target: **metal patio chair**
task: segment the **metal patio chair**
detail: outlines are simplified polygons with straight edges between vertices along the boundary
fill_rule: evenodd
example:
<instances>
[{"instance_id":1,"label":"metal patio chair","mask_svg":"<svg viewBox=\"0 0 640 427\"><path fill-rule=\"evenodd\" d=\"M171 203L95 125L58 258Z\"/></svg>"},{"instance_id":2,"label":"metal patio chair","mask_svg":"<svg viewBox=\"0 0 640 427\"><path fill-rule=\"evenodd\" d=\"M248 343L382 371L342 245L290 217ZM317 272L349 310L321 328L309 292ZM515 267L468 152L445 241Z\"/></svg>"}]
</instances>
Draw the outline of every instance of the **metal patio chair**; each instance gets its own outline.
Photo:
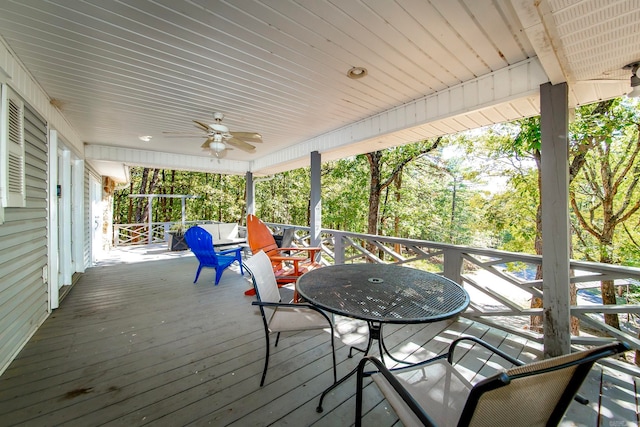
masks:
<instances>
[{"instance_id":1,"label":"metal patio chair","mask_svg":"<svg viewBox=\"0 0 640 427\"><path fill-rule=\"evenodd\" d=\"M261 250L246 261L244 266L251 276L257 299L251 304L259 306L263 321L266 341L266 350L265 363L260 384L261 388L264 383L268 366L270 351L270 343L269 336L273 333L277 334L275 343L277 347L281 332L324 329L330 328L333 366L333 379L335 384L337 378L336 373L336 366L333 323L331 318L323 311L309 304L282 303L279 290L269 257Z\"/></svg>"},{"instance_id":2,"label":"metal patio chair","mask_svg":"<svg viewBox=\"0 0 640 427\"><path fill-rule=\"evenodd\" d=\"M195 226L188 229L185 234L185 239L190 249L194 254L199 262L199 265L195 276L194 283L198 280L202 268L206 267L215 269L215 285L218 285L224 270L237 261L240 267L240 274L244 274L241 253L242 248L238 247L220 251L214 250L212 235L201 227Z\"/></svg>"},{"instance_id":3,"label":"metal patio chair","mask_svg":"<svg viewBox=\"0 0 640 427\"><path fill-rule=\"evenodd\" d=\"M367 356L358 364L355 425L360 427L362 415L363 379L369 374L405 426L467 426L482 427L555 426L560 422L572 399L587 403L585 399L575 395L596 360L630 350L627 344L617 342L567 355L525 364L481 340L473 337L462 337L452 342L447 353L416 365L389 371L376 357ZM471 341L484 347L515 365L515 367L501 371L472 385L456 369L453 363L453 355L456 345L463 341ZM375 365L377 372L365 372L364 368L367 363Z\"/></svg>"}]
</instances>

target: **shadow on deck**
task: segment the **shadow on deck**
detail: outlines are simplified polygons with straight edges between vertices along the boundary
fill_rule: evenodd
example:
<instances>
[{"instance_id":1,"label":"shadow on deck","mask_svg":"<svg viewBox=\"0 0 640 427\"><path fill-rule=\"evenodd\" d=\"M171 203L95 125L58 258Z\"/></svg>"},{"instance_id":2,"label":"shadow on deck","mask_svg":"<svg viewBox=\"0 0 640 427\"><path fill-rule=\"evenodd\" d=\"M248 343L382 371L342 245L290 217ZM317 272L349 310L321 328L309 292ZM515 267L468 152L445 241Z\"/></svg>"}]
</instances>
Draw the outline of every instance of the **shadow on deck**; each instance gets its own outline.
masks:
<instances>
[{"instance_id":1,"label":"shadow on deck","mask_svg":"<svg viewBox=\"0 0 640 427\"><path fill-rule=\"evenodd\" d=\"M159 258L149 262L124 264L113 258L87 271L62 303L45 322L0 379L0 424L4 426L23 425L152 425L156 426L203 425L246 425L346 426L353 425L355 378L336 388L325 400L323 414L315 413L319 395L331 382L330 344L324 332L305 332L284 336L273 351L265 386L260 388L259 383L264 361L264 335L258 311L242 292L250 286L233 268L225 272L219 286L213 286L213 272L205 269L197 285L192 283L197 261L186 253L162 255L158 251ZM434 324L385 327L385 340L395 357L422 360L444 351L450 341L463 334L481 337L522 360L537 359L541 350L537 344L465 319ZM638 426L638 379L597 365L580 392L591 400L589 406L572 405L562 425L609 426ZM357 364L358 358L347 359L348 345L366 343L366 323L336 317L338 376L343 375ZM365 425L388 426L397 425L397 418L375 386L370 384L365 391ZM469 379L476 381L492 373L480 367L479 354L469 352L459 361ZM133 256L124 254L124 260L134 261ZM497 368L498 360L491 359L490 365Z\"/></svg>"}]
</instances>

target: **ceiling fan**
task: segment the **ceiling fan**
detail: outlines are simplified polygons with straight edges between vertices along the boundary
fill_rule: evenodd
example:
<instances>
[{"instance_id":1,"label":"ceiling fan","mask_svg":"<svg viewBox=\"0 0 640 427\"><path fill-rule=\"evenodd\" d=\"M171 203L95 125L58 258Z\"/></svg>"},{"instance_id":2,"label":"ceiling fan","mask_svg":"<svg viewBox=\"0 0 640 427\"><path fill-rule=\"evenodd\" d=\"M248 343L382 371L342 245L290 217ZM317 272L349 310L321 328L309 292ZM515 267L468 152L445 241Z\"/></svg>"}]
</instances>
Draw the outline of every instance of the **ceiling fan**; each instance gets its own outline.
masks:
<instances>
[{"instance_id":1,"label":"ceiling fan","mask_svg":"<svg viewBox=\"0 0 640 427\"><path fill-rule=\"evenodd\" d=\"M262 143L262 137L259 133L253 132L230 132L228 127L222 124L223 114L214 112L213 115L215 122L211 124L207 124L197 120L193 120L197 128L205 132L205 135L186 135L181 132L162 132L168 134L182 136L193 136L206 137L205 141L202 145L202 150L218 157L223 157L229 149L230 151L234 147L249 153L255 153L255 146L249 143Z\"/></svg>"}]
</instances>

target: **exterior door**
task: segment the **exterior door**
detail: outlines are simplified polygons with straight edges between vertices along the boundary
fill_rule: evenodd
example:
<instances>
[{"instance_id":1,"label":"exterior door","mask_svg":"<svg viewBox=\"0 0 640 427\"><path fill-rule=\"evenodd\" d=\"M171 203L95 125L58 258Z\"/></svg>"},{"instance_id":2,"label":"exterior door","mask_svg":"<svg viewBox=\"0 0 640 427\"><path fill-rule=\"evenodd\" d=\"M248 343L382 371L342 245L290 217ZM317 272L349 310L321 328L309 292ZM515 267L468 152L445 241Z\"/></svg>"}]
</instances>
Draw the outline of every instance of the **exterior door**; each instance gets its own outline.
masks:
<instances>
[{"instance_id":1,"label":"exterior door","mask_svg":"<svg viewBox=\"0 0 640 427\"><path fill-rule=\"evenodd\" d=\"M103 215L102 186L100 181L93 176L90 176L90 180L91 218L91 260L92 264L95 264L102 254L103 242L102 221Z\"/></svg>"}]
</instances>

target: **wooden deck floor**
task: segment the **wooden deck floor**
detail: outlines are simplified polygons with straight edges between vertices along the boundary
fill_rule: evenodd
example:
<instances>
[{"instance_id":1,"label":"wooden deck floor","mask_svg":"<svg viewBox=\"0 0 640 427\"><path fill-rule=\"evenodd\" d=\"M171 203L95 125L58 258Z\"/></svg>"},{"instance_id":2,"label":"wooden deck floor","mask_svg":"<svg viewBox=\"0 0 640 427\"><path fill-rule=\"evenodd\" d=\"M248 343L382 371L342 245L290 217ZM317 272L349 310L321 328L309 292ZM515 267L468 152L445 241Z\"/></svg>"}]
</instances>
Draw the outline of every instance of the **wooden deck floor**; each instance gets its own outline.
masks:
<instances>
[{"instance_id":1,"label":"wooden deck floor","mask_svg":"<svg viewBox=\"0 0 640 427\"><path fill-rule=\"evenodd\" d=\"M0 378L0 426L84 426L117 425L136 426L229 425L348 426L353 423L355 379L350 380L333 391L325 400L322 415L315 411L320 393L331 383L330 347L327 332L307 332L285 336L272 354L265 387L258 387L264 359L264 337L260 316L243 292L250 285L233 270L227 270L218 286L212 284L213 271L205 270L196 286L192 282L197 261L189 256L150 262L111 265L89 269ZM539 348L524 340L461 318L457 322L385 328L386 341L396 356L421 360L444 350L450 340L462 334L480 336L521 359L534 359L541 353ZM586 407L573 403L563 425L608 426L638 426L638 379L598 367L593 372L581 391L592 402ZM366 324L337 317L337 355L339 376L353 368L359 358L347 359L348 344L366 341ZM374 385L369 384L365 393L366 425L379 426L401 425ZM489 368L479 369L482 352L462 354L460 364L468 377L476 380L490 374Z\"/></svg>"}]
</instances>

